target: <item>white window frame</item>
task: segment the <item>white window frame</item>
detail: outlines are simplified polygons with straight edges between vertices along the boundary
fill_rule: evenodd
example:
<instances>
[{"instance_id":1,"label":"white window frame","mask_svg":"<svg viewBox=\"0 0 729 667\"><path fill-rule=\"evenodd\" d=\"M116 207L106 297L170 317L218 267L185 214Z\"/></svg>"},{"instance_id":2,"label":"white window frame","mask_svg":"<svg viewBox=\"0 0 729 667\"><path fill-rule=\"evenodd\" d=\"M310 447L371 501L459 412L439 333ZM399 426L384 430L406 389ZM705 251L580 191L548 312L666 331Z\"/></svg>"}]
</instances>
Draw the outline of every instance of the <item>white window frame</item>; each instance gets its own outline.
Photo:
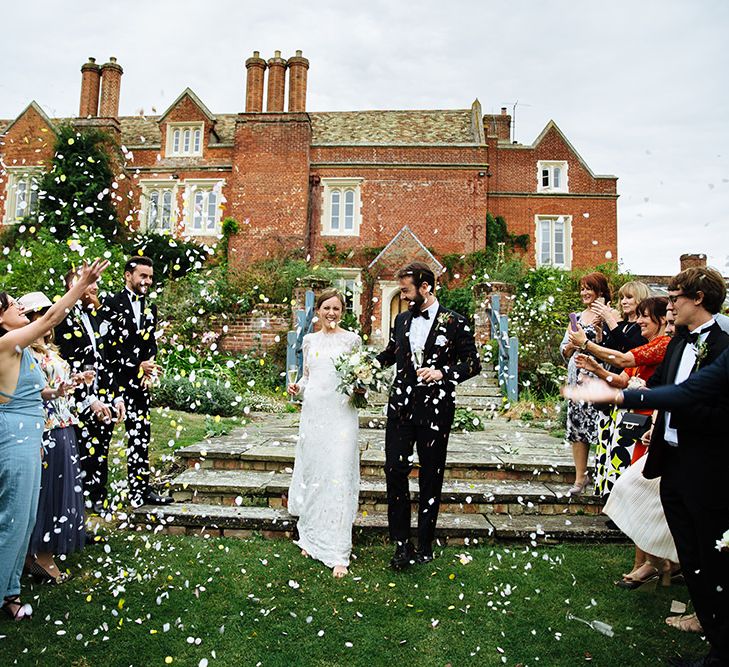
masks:
<instances>
[{"instance_id":1,"label":"white window frame","mask_svg":"<svg viewBox=\"0 0 729 667\"><path fill-rule=\"evenodd\" d=\"M38 193L40 189L39 180L43 173L41 168L24 166L22 167L6 167L6 178L4 224L18 224L26 217L32 214L38 203ZM34 201L30 206L26 206L22 215L18 215L19 200L18 193L21 184L24 192L35 193L35 197L31 196Z\"/></svg>"},{"instance_id":2,"label":"white window frame","mask_svg":"<svg viewBox=\"0 0 729 667\"><path fill-rule=\"evenodd\" d=\"M224 179L187 179L184 183L185 187L184 206L185 234L191 236L219 236L221 232L222 204L226 201L223 195ZM216 195L212 217L210 216L211 208L210 198L212 194ZM197 197L202 193L201 200ZM196 226L198 219L200 226Z\"/></svg>"},{"instance_id":3,"label":"white window frame","mask_svg":"<svg viewBox=\"0 0 729 667\"><path fill-rule=\"evenodd\" d=\"M203 156L204 122L194 123L187 123L168 123L166 135L166 150L165 152L167 157L178 157Z\"/></svg>"},{"instance_id":4,"label":"white window frame","mask_svg":"<svg viewBox=\"0 0 729 667\"><path fill-rule=\"evenodd\" d=\"M361 184L364 178L322 178L322 185L322 236L359 236L361 221Z\"/></svg>"},{"instance_id":5,"label":"white window frame","mask_svg":"<svg viewBox=\"0 0 729 667\"><path fill-rule=\"evenodd\" d=\"M175 231L178 218L177 196L178 182L175 180L142 180L140 184L142 191L140 199L140 230L163 234L171 234ZM170 193L170 211L169 215L168 226L153 226L153 221L150 219L154 193L158 193L158 210L163 210L164 206L163 201L165 194Z\"/></svg>"},{"instance_id":6,"label":"white window frame","mask_svg":"<svg viewBox=\"0 0 729 667\"><path fill-rule=\"evenodd\" d=\"M362 293L362 288L361 269L338 267L336 271L338 275L334 282L335 286L344 294L348 302L346 311L353 313L358 319L362 313L361 299Z\"/></svg>"},{"instance_id":7,"label":"white window frame","mask_svg":"<svg viewBox=\"0 0 729 667\"><path fill-rule=\"evenodd\" d=\"M537 166L537 192L569 193L568 174L568 161L538 161ZM543 180L546 174L548 183L545 185Z\"/></svg>"},{"instance_id":8,"label":"white window frame","mask_svg":"<svg viewBox=\"0 0 729 667\"><path fill-rule=\"evenodd\" d=\"M572 216L566 215L535 215L535 237L536 241L535 246L536 250L535 252L536 266L553 266L558 268L571 269L572 249L572 236L571 232ZM563 223L563 262L556 261L556 254L557 254L555 234L555 223ZM542 253L544 241L549 244L549 261L543 261ZM542 230L542 222L550 222L549 239L544 239L544 234Z\"/></svg>"}]
</instances>

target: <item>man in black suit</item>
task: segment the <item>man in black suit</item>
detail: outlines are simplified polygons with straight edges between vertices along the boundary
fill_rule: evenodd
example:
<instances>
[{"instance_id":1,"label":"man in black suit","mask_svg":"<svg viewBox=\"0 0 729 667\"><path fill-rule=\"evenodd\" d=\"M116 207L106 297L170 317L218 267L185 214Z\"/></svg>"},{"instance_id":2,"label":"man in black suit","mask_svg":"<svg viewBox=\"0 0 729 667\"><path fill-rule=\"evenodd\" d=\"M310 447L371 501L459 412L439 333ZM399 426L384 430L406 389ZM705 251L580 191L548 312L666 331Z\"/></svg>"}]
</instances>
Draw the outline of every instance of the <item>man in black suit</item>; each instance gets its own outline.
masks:
<instances>
[{"instance_id":1,"label":"man in black suit","mask_svg":"<svg viewBox=\"0 0 729 667\"><path fill-rule=\"evenodd\" d=\"M398 272L401 298L411 303L410 309L396 317L387 347L377 358L384 368L396 364L396 372L388 404L385 471L387 483L389 532L397 547L390 565L395 569L401 569L413 563L429 562L433 557L432 545L438 513L446 459L447 444L455 410L455 385L478 374L481 368L473 335L465 319L461 315L440 306L434 295L435 279L433 271L426 264L414 262ZM414 550L410 540L410 496L408 484L414 446L418 448L419 472L418 551Z\"/></svg>"},{"instance_id":2,"label":"man in black suit","mask_svg":"<svg viewBox=\"0 0 729 667\"><path fill-rule=\"evenodd\" d=\"M102 326L101 305L98 298L98 284L93 282L86 290L77 304L68 312L66 318L54 329L54 338L62 357L68 362L75 373L83 373L88 381L76 391L75 396L79 412L80 422L75 428L81 458L80 463L84 474L83 483L87 506L97 513L104 511L107 502L108 452L115 423L125 418L125 406L112 377L105 355L105 344ZM78 270L72 269L65 276L67 290L71 288L78 277Z\"/></svg>"},{"instance_id":3,"label":"man in black suit","mask_svg":"<svg viewBox=\"0 0 729 667\"><path fill-rule=\"evenodd\" d=\"M144 503L161 505L172 502L171 497L159 495L150 488L149 482L150 400L149 386L158 370L154 360L157 352L155 332L157 327L157 305L148 302L147 294L153 282L153 262L148 257L130 257L124 268L125 288L107 299L104 304L104 313L109 326L106 344L106 351L116 384L123 396L127 411L125 422L128 436L127 453L127 465L130 499L134 507Z\"/></svg>"}]
</instances>

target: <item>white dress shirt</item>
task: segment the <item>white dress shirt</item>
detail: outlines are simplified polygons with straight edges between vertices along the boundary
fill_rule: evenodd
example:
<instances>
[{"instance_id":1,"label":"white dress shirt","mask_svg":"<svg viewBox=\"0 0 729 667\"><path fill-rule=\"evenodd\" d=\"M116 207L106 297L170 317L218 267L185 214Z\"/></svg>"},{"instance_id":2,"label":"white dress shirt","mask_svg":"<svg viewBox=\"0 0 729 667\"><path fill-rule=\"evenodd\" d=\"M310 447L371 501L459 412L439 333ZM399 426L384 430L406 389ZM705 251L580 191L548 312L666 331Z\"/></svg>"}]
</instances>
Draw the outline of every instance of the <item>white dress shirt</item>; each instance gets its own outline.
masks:
<instances>
[{"instance_id":1,"label":"white dress shirt","mask_svg":"<svg viewBox=\"0 0 729 667\"><path fill-rule=\"evenodd\" d=\"M430 318L426 319L423 316L413 317L410 328L409 335L409 339L411 350L413 354L413 365L418 366L415 356L415 350L423 350L437 315L439 304L437 298L426 310Z\"/></svg>"},{"instance_id":2,"label":"white dress shirt","mask_svg":"<svg viewBox=\"0 0 729 667\"><path fill-rule=\"evenodd\" d=\"M134 316L138 329L142 327L142 304L141 299L144 298L139 296L133 292L127 287L125 287L130 300Z\"/></svg>"},{"instance_id":3,"label":"white dress shirt","mask_svg":"<svg viewBox=\"0 0 729 667\"><path fill-rule=\"evenodd\" d=\"M696 347L692 343L687 343L684 348L674 381L676 385L685 381L690 375L696 363ZM676 429L670 427L671 412L665 412L665 425L664 438L667 444L674 446L678 446L678 435ZM699 337L698 341L705 342L708 335L708 329L714 325L715 321L713 318L689 333L698 333Z\"/></svg>"}]
</instances>

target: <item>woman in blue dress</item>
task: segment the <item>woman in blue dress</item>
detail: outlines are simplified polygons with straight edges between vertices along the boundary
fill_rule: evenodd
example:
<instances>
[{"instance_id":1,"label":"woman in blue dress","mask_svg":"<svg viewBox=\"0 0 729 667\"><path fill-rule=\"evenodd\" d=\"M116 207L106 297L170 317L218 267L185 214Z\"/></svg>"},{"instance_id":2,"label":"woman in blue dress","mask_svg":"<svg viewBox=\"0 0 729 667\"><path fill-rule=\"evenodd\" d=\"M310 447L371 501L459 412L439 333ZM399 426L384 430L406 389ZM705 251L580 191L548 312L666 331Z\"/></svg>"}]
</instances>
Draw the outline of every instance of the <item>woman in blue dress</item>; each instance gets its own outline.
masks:
<instances>
[{"instance_id":1,"label":"woman in blue dress","mask_svg":"<svg viewBox=\"0 0 729 667\"><path fill-rule=\"evenodd\" d=\"M36 339L43 336L63 319L89 285L96 281L110 262L97 260L82 270L78 282L41 317L31 323L16 302L6 293L0 293L0 594L3 598L2 609L10 617L18 621L31 616L32 609L20 601L20 577L35 521L39 494L41 466L41 446L45 416L40 392L46 385L45 376L27 348Z\"/></svg>"}]
</instances>

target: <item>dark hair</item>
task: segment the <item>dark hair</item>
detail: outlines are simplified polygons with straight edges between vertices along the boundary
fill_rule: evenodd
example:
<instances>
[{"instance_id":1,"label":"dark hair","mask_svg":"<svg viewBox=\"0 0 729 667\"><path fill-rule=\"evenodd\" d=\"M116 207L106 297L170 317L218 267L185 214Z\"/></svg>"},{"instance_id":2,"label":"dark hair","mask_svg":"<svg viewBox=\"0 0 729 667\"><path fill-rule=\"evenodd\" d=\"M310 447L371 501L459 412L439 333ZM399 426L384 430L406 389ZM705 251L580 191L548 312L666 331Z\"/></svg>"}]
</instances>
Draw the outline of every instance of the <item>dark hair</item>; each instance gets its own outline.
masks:
<instances>
[{"instance_id":1,"label":"dark hair","mask_svg":"<svg viewBox=\"0 0 729 667\"><path fill-rule=\"evenodd\" d=\"M79 268L71 268L66 272L64 279L67 290L70 289L73 279L79 275Z\"/></svg>"},{"instance_id":2,"label":"dark hair","mask_svg":"<svg viewBox=\"0 0 729 667\"><path fill-rule=\"evenodd\" d=\"M153 269L153 260L148 257L144 256L135 256L129 258L126 263L124 269L124 273L128 272L133 273L135 269L139 266L147 266Z\"/></svg>"},{"instance_id":3,"label":"dark hair","mask_svg":"<svg viewBox=\"0 0 729 667\"><path fill-rule=\"evenodd\" d=\"M346 309L346 304L344 295L336 288L327 288L322 291L316 300L315 309L318 310L324 302L330 299L335 297L339 299L342 305L342 310Z\"/></svg>"},{"instance_id":4,"label":"dark hair","mask_svg":"<svg viewBox=\"0 0 729 667\"><path fill-rule=\"evenodd\" d=\"M436 286L435 275L431 268L426 264L422 262L412 262L398 271L396 275L396 279L402 279L407 277L411 277L416 288L419 288L424 282L431 286L431 291L434 291Z\"/></svg>"},{"instance_id":5,"label":"dark hair","mask_svg":"<svg viewBox=\"0 0 729 667\"><path fill-rule=\"evenodd\" d=\"M0 294L0 314L4 313L10 305L10 296L7 292L3 291ZM4 327L0 326L0 337L8 332Z\"/></svg>"},{"instance_id":6,"label":"dark hair","mask_svg":"<svg viewBox=\"0 0 729 667\"><path fill-rule=\"evenodd\" d=\"M692 267L682 271L671 279L667 287L668 291L681 291L690 298L696 298L699 292L703 294L702 306L711 314L719 313L726 297L726 285L724 279L718 271L712 268L704 267Z\"/></svg>"},{"instance_id":7,"label":"dark hair","mask_svg":"<svg viewBox=\"0 0 729 667\"><path fill-rule=\"evenodd\" d=\"M655 323L659 325L661 324L661 319L665 319L667 310L668 300L666 297L649 297L643 300L636 306L636 314L643 316L647 316Z\"/></svg>"},{"instance_id":8,"label":"dark hair","mask_svg":"<svg viewBox=\"0 0 729 667\"><path fill-rule=\"evenodd\" d=\"M593 272L587 274L580 279L580 286L583 286L595 292L598 297L603 297L606 303L611 301L611 291L606 276L600 272Z\"/></svg>"}]
</instances>

